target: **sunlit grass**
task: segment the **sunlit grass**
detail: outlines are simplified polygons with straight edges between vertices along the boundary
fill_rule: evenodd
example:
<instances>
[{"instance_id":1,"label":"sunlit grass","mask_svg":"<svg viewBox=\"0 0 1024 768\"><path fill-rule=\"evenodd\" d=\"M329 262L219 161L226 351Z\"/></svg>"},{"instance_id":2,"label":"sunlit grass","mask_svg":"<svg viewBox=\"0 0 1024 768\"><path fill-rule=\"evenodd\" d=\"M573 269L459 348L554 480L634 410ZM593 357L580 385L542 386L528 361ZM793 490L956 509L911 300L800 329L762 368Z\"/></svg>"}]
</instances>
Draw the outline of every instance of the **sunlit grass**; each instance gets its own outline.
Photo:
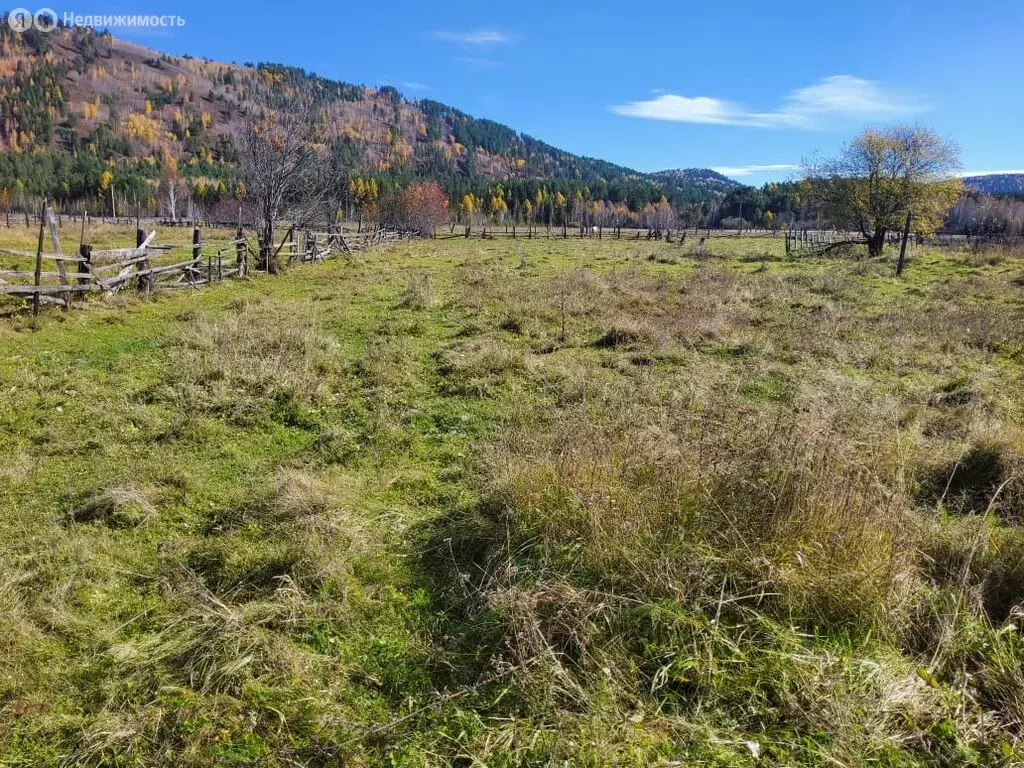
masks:
<instances>
[{"instance_id":1,"label":"sunlit grass","mask_svg":"<svg viewBox=\"0 0 1024 768\"><path fill-rule=\"evenodd\" d=\"M17 315L0 325L0 760L13 765L399 764L1008 765L1020 760L1024 706L1020 617L1024 499L1024 263L920 249L899 281L889 260L786 259L781 239L713 238L699 254L687 243L570 239L422 241L172 296L94 300L73 312L47 311L37 327ZM135 232L97 228L97 241L124 247ZM190 243L190 230L167 230L165 237Z\"/></svg>"}]
</instances>

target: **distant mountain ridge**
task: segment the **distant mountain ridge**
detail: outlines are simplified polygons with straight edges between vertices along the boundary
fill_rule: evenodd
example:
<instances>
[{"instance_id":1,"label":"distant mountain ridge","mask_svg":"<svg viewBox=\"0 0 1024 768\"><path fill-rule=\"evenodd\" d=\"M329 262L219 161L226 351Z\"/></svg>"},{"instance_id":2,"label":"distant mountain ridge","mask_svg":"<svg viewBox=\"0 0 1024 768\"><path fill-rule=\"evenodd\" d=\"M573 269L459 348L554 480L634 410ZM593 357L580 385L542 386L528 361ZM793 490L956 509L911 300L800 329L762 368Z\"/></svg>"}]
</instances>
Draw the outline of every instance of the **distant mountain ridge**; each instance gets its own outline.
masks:
<instances>
[{"instance_id":1,"label":"distant mountain ridge","mask_svg":"<svg viewBox=\"0 0 1024 768\"><path fill-rule=\"evenodd\" d=\"M981 193L995 195L1007 195L1024 196L1024 173L1008 173L1004 174L992 174L964 177L963 182L968 188Z\"/></svg>"},{"instance_id":2,"label":"distant mountain ridge","mask_svg":"<svg viewBox=\"0 0 1024 768\"><path fill-rule=\"evenodd\" d=\"M704 189L710 192L720 192L725 193L748 186L708 168L686 168L684 169L672 169L660 171L650 174L652 178L669 182L689 184L697 188Z\"/></svg>"}]
</instances>

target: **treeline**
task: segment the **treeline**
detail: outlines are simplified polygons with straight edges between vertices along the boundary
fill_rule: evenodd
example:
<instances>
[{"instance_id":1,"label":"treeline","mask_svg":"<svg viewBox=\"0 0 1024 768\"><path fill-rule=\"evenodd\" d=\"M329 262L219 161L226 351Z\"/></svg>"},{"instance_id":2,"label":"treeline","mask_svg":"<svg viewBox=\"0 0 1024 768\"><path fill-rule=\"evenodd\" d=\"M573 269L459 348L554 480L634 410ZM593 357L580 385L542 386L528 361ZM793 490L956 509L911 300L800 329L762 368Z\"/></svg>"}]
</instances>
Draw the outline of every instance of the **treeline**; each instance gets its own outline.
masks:
<instances>
[{"instance_id":1,"label":"treeline","mask_svg":"<svg viewBox=\"0 0 1024 768\"><path fill-rule=\"evenodd\" d=\"M145 210L156 212L160 206L160 182L167 174L167 160L159 157L131 158L104 160L88 151L72 154L36 153L0 153L0 210L9 211L35 207L35 201L44 197L53 201L62 209L112 210L127 203L141 205ZM216 163L196 160L176 167L180 174L183 194L198 205L209 205L244 192L244 185L235 171Z\"/></svg>"},{"instance_id":2,"label":"treeline","mask_svg":"<svg viewBox=\"0 0 1024 768\"><path fill-rule=\"evenodd\" d=\"M1024 200L1014 197L999 197L973 192L962 196L946 217L945 230L949 233L976 236L1003 235L1024 235Z\"/></svg>"},{"instance_id":3,"label":"treeline","mask_svg":"<svg viewBox=\"0 0 1024 768\"><path fill-rule=\"evenodd\" d=\"M358 173L358 150L350 139L340 138L333 144L327 161L346 214L370 213L373 204L420 181L436 181L449 201L455 221L507 221L559 225L569 222L598 226L641 226L776 227L789 225L805 216L806 206L801 206L796 184L768 185L760 189L742 188L711 199L691 202L661 185L638 178L624 178L613 182L526 178L493 182L478 176L466 176L424 168L399 167L383 173ZM71 153L17 152L0 153L0 209L8 211L35 207L35 201L44 196L62 207L109 211L139 206L148 213L166 213L167 174L174 173L180 215L182 202L193 205L192 214L201 215L224 200L244 199L246 189L237 167L218 158L211 161L194 157L181 164L167 156L123 157L116 150L126 149L106 125L101 125L87 141L80 139ZM666 205L671 212L671 225L665 218Z\"/></svg>"},{"instance_id":4,"label":"treeline","mask_svg":"<svg viewBox=\"0 0 1024 768\"><path fill-rule=\"evenodd\" d=\"M730 191L722 200L709 203L711 226L723 226L728 228L761 226L767 228L818 228L831 226L830 222L811 206L802 182L769 183L760 188L746 187ZM945 233L979 236L1024 234L1024 200L1014 195L993 195L975 191L967 191L946 215L941 231Z\"/></svg>"}]
</instances>

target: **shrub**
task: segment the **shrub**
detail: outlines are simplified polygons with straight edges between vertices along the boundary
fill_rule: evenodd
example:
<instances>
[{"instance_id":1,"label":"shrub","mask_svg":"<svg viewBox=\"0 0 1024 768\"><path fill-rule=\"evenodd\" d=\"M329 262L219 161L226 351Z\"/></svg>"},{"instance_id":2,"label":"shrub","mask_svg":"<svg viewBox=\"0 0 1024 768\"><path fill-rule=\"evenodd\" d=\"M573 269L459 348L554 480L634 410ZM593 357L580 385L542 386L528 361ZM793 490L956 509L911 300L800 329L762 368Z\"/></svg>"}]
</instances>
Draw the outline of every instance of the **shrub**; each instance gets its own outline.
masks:
<instances>
[{"instance_id":1,"label":"shrub","mask_svg":"<svg viewBox=\"0 0 1024 768\"><path fill-rule=\"evenodd\" d=\"M414 233L424 237L433 237L437 229L449 220L448 201L437 182L415 182L406 187L403 191L394 193L379 202L379 217L382 225Z\"/></svg>"}]
</instances>

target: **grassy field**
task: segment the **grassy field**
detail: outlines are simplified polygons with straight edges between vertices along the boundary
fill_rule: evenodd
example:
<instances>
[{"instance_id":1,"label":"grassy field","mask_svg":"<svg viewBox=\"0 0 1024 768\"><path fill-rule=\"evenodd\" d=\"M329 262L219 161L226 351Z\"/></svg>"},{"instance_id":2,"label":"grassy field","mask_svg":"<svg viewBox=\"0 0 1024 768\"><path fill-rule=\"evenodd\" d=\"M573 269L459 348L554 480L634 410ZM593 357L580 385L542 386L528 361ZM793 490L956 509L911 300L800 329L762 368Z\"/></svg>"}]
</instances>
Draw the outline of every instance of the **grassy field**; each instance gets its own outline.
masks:
<instances>
[{"instance_id":1,"label":"grassy field","mask_svg":"<svg viewBox=\"0 0 1024 768\"><path fill-rule=\"evenodd\" d=\"M781 240L733 239L686 245L603 240L423 241L183 295L106 303L0 326L0 766L427 765L1011 766L1024 762L1024 532L1024 260L919 250L900 282L887 263L848 259L785 260Z\"/></svg>"},{"instance_id":2,"label":"grassy field","mask_svg":"<svg viewBox=\"0 0 1024 768\"><path fill-rule=\"evenodd\" d=\"M98 250L134 247L136 242L136 230L134 222L127 224L120 223L116 224L90 220L85 231L85 241ZM24 219L12 218L10 227L0 226L0 247L35 253L38 241L39 220L30 221L29 226L25 226ZM156 230L158 235L153 244L164 245L190 246L192 242L192 228L184 226L172 227L162 227L154 224L152 220L143 220L140 225L148 232ZM82 222L63 217L60 221L59 231L62 250L65 255L77 254L82 235ZM234 239L235 230L228 228L203 228L204 242L227 241ZM44 240L44 253L52 253L50 234L46 230ZM9 259L0 252L0 258Z\"/></svg>"}]
</instances>

